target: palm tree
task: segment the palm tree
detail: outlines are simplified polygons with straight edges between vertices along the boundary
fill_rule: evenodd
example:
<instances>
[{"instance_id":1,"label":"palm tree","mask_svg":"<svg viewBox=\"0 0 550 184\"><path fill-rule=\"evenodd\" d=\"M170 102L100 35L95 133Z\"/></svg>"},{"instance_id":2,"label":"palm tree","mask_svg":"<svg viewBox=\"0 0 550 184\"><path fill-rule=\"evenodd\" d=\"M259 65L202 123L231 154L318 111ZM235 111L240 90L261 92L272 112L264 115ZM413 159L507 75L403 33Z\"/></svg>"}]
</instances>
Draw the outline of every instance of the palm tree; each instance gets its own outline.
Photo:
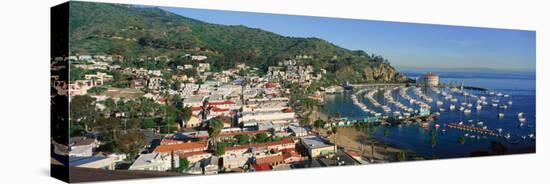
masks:
<instances>
[{"instance_id":1,"label":"palm tree","mask_svg":"<svg viewBox=\"0 0 550 184\"><path fill-rule=\"evenodd\" d=\"M430 136L430 141L432 152L432 159L435 159L435 153L434 149L435 151L436 141L436 133L434 129L431 129L429 134Z\"/></svg>"},{"instance_id":2,"label":"palm tree","mask_svg":"<svg viewBox=\"0 0 550 184\"><path fill-rule=\"evenodd\" d=\"M389 132L388 128L385 128L383 133L384 139L384 155L388 154L387 153L387 149L388 145L387 144L387 137L389 134Z\"/></svg>"},{"instance_id":3,"label":"palm tree","mask_svg":"<svg viewBox=\"0 0 550 184\"><path fill-rule=\"evenodd\" d=\"M335 154L334 158L336 162L337 156L336 157L337 151L337 146L336 142L338 134L338 130L336 126L333 126L331 130L334 135L333 136L333 141L335 146L334 150L335 148L334 152Z\"/></svg>"},{"instance_id":4,"label":"palm tree","mask_svg":"<svg viewBox=\"0 0 550 184\"><path fill-rule=\"evenodd\" d=\"M217 139L223 126L223 122L221 121L217 118L213 118L208 121L208 128L209 140L212 146L213 144L213 146L217 143Z\"/></svg>"},{"instance_id":5,"label":"palm tree","mask_svg":"<svg viewBox=\"0 0 550 184\"><path fill-rule=\"evenodd\" d=\"M375 147L374 145L375 143L373 138L371 141L371 161L374 162ZM368 131L370 136L373 137L376 130L376 129L372 123L368 126Z\"/></svg>"}]
</instances>

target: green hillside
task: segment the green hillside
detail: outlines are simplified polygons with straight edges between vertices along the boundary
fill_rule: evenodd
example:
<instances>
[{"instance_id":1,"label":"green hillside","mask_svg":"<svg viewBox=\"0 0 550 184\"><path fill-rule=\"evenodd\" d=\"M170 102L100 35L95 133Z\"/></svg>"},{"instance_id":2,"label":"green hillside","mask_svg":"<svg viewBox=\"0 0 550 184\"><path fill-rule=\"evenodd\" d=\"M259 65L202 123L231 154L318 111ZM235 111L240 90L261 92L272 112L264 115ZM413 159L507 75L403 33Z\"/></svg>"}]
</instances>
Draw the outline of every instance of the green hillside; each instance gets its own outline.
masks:
<instances>
[{"instance_id":1,"label":"green hillside","mask_svg":"<svg viewBox=\"0 0 550 184\"><path fill-rule=\"evenodd\" d=\"M171 13L158 8L151 7L83 2L71 2L70 17L70 54L117 54L125 56L125 62L138 65L141 58L164 56L173 58L174 62L185 62L182 56L186 54L199 54L208 56L208 60L215 68L222 69L233 67L235 63L242 62L264 69L288 58L293 58L297 55L311 55L314 59L306 59L304 63L311 64L317 69L324 68L339 81L348 80L355 82L379 81L388 82L402 81L406 79L396 72L382 56L369 55L363 51L353 51L345 49L318 38L301 38L287 37L263 30L250 28L243 26L229 26L212 24L188 18Z\"/></svg>"}]
</instances>

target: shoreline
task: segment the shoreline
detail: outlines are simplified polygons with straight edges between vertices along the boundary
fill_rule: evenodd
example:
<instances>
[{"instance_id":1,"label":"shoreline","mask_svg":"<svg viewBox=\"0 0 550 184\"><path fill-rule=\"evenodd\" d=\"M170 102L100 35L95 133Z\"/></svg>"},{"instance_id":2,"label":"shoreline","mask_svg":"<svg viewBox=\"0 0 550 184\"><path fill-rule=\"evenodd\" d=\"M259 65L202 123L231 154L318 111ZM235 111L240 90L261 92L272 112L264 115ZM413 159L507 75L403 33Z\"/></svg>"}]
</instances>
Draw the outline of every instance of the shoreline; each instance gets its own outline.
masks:
<instances>
[{"instance_id":1,"label":"shoreline","mask_svg":"<svg viewBox=\"0 0 550 184\"><path fill-rule=\"evenodd\" d=\"M354 151L360 154L364 158L372 159L372 142L374 142L374 157L375 163L380 162L396 162L395 155L398 152L405 152L407 156L407 160L413 160L408 158L413 158L420 157L411 151L402 149L390 144L387 145L387 149L384 150L383 140L379 140L372 136L351 126L352 127L339 127L336 135L328 135L328 134L326 129L319 129L318 131L320 136L322 136L332 141L336 140L337 146L342 148L347 151ZM325 120L327 120L329 115L320 107L316 107L318 108L309 115L310 121L314 121L318 118Z\"/></svg>"}]
</instances>

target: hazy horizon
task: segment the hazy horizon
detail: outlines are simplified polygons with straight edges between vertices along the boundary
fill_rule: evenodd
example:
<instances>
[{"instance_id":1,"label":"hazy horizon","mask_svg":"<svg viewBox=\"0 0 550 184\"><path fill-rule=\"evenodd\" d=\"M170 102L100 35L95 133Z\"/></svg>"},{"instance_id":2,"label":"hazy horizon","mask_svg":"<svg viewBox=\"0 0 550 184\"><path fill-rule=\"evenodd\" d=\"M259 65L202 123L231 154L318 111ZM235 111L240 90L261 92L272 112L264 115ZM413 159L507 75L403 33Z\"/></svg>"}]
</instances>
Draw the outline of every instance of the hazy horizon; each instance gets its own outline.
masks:
<instances>
[{"instance_id":1,"label":"hazy horizon","mask_svg":"<svg viewBox=\"0 0 550 184\"><path fill-rule=\"evenodd\" d=\"M535 31L468 27L394 22L302 16L274 14L179 8L162 7L161 8L179 15L211 23L226 25L241 25L253 28L257 28L285 36L300 37L315 37L323 39L342 47L352 50L363 50L370 54L380 55L389 60L392 65L397 68L474 69L485 69L507 71L535 71Z\"/></svg>"}]
</instances>

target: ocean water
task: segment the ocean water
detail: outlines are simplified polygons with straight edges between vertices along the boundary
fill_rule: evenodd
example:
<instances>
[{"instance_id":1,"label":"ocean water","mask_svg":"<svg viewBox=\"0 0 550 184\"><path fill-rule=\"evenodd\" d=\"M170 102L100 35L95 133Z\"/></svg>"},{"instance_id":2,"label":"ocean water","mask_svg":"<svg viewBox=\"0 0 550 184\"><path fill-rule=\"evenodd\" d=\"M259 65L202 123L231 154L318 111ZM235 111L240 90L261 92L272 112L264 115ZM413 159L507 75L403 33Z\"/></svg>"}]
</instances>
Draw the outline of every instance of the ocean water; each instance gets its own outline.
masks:
<instances>
[{"instance_id":1,"label":"ocean water","mask_svg":"<svg viewBox=\"0 0 550 184\"><path fill-rule=\"evenodd\" d=\"M456 104L457 110L449 111L450 102L445 100L443 96L438 94L427 88L423 88L423 92L435 100L430 104L432 113L442 108L446 110L431 123L442 125L436 132L436 143L433 152L436 158L449 158L470 156L474 152L482 151L491 152L491 142L498 142L505 146L507 154L534 152L536 140L522 137L531 134L536 135L536 97L535 74L526 72L485 72L438 72L442 82L458 84L462 83L466 86L482 87L498 93L509 94L508 98L493 96L489 95L484 92L471 90L467 92L480 96L486 96L489 103L478 112L475 108L475 99L463 96L457 93L451 94L459 100ZM389 144L427 158L432 158L432 147L428 129L421 128L418 124L400 125L394 125L386 126L389 132L387 137L383 136L384 127L378 127L373 136L381 141L386 140ZM340 94L327 95L325 99L324 111L334 116L338 112L344 117L359 118L368 115L352 103L350 97L354 90ZM461 121L468 125L473 124L477 127L485 126L489 129L494 130L501 127L503 135L510 133L511 139L489 136L447 128L443 125L450 123L455 123ZM458 110L460 102L474 103L471 114L465 114ZM500 105L511 100L513 104L506 109L491 106L491 99L500 99ZM469 136L474 134L475 138L466 138L465 144L458 144L458 137L464 137L467 132ZM521 127L517 117L518 112L523 112L526 121ZM410 105L407 101L401 98L396 90L392 96L405 105ZM361 95L357 96L370 108L382 112L382 111L369 104L367 99ZM419 77L422 73L413 71L404 73L410 77ZM376 93L375 98L380 102L384 102L382 93ZM414 98L418 98L409 88L408 95ZM441 107L436 105L437 100L445 102ZM450 89L441 88L438 90L450 93ZM499 118L497 113L505 113L504 118ZM484 121L483 125L476 125L480 121ZM416 106L411 106L417 110Z\"/></svg>"}]
</instances>

